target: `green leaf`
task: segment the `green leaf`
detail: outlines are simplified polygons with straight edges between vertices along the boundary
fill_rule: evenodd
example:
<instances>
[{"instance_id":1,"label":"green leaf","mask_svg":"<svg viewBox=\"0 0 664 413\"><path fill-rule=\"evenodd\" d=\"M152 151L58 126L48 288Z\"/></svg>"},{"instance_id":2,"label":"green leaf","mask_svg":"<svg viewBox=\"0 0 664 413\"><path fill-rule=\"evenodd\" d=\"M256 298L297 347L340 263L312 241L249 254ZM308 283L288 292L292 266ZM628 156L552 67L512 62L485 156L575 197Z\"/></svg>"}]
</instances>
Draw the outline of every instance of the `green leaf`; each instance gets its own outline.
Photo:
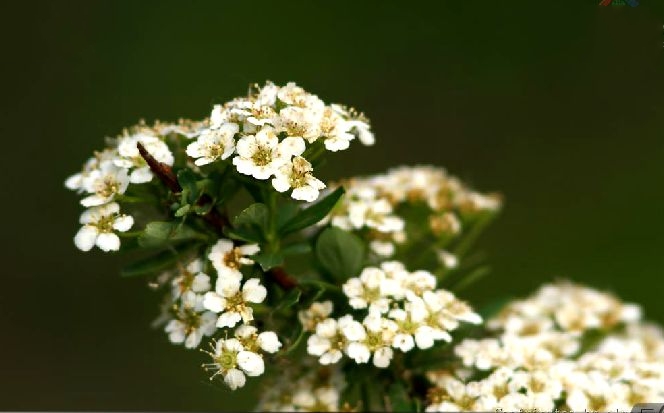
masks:
<instances>
[{"instance_id":1,"label":"green leaf","mask_svg":"<svg viewBox=\"0 0 664 413\"><path fill-rule=\"evenodd\" d=\"M345 191L343 187L339 187L320 201L301 211L291 219L281 226L278 231L281 236L291 233L310 226L320 221L327 216L327 215L337 203Z\"/></svg>"},{"instance_id":2,"label":"green leaf","mask_svg":"<svg viewBox=\"0 0 664 413\"><path fill-rule=\"evenodd\" d=\"M357 275L361 270L364 258L365 248L364 243L356 236L350 233L335 227L330 227L323 231L317 240L315 253L320 263L331 275L340 280L344 280Z\"/></svg>"},{"instance_id":3,"label":"green leaf","mask_svg":"<svg viewBox=\"0 0 664 413\"><path fill-rule=\"evenodd\" d=\"M403 383L399 382L395 382L389 386L387 393L392 407L391 411L398 412L408 412L413 411L413 406L407 391Z\"/></svg>"},{"instance_id":4,"label":"green leaf","mask_svg":"<svg viewBox=\"0 0 664 413\"><path fill-rule=\"evenodd\" d=\"M268 271L270 269L282 265L284 261L284 257L282 253L278 252L264 252L252 256L252 259L258 263L264 271Z\"/></svg>"},{"instance_id":5,"label":"green leaf","mask_svg":"<svg viewBox=\"0 0 664 413\"><path fill-rule=\"evenodd\" d=\"M164 271L168 269L183 255L192 250L195 245L189 244L179 248L166 250L151 256L132 263L124 267L121 271L121 276L126 277L131 277L152 274Z\"/></svg>"},{"instance_id":6,"label":"green leaf","mask_svg":"<svg viewBox=\"0 0 664 413\"><path fill-rule=\"evenodd\" d=\"M281 300L278 306L276 307L275 311L282 309L288 308L298 303L301 297L302 293L301 289L295 288L288 292Z\"/></svg>"},{"instance_id":7,"label":"green leaf","mask_svg":"<svg viewBox=\"0 0 664 413\"><path fill-rule=\"evenodd\" d=\"M176 210L175 215L177 217L181 217L185 215L190 211L191 207L189 204L187 204L181 207Z\"/></svg>"},{"instance_id":8,"label":"green leaf","mask_svg":"<svg viewBox=\"0 0 664 413\"><path fill-rule=\"evenodd\" d=\"M276 215L276 222L277 228L281 228L285 224L296 216L300 209L298 204L293 202L289 202L279 206Z\"/></svg>"},{"instance_id":9,"label":"green leaf","mask_svg":"<svg viewBox=\"0 0 664 413\"><path fill-rule=\"evenodd\" d=\"M259 243L261 240L261 235L256 231L252 229L234 228L224 227L223 231L225 235L229 238L250 243Z\"/></svg>"},{"instance_id":10,"label":"green leaf","mask_svg":"<svg viewBox=\"0 0 664 413\"><path fill-rule=\"evenodd\" d=\"M254 203L242 211L234 218L233 223L236 232L240 234L244 238L248 238L253 242L257 242L262 239L269 224L269 211L266 205L261 203Z\"/></svg>"},{"instance_id":11,"label":"green leaf","mask_svg":"<svg viewBox=\"0 0 664 413\"><path fill-rule=\"evenodd\" d=\"M281 253L285 256L306 254L311 252L312 248L310 244L306 242L297 243L286 246L281 249Z\"/></svg>"},{"instance_id":12,"label":"green leaf","mask_svg":"<svg viewBox=\"0 0 664 413\"><path fill-rule=\"evenodd\" d=\"M147 224L143 233L138 240L139 245L143 247L153 247L165 245L170 241L178 241L199 238L199 239L203 237L202 235L191 228L177 222L164 222L157 221Z\"/></svg>"},{"instance_id":13,"label":"green leaf","mask_svg":"<svg viewBox=\"0 0 664 413\"><path fill-rule=\"evenodd\" d=\"M294 339L290 340L291 344L284 350L282 354L287 355L291 353L296 350L299 345L304 337L306 332L303 328L301 323L297 322L295 329Z\"/></svg>"},{"instance_id":14,"label":"green leaf","mask_svg":"<svg viewBox=\"0 0 664 413\"><path fill-rule=\"evenodd\" d=\"M178 182L183 189L182 194L182 203L187 204L195 202L198 197L199 192L196 185L197 177L195 173L191 169L185 168L178 171L177 176Z\"/></svg>"}]
</instances>

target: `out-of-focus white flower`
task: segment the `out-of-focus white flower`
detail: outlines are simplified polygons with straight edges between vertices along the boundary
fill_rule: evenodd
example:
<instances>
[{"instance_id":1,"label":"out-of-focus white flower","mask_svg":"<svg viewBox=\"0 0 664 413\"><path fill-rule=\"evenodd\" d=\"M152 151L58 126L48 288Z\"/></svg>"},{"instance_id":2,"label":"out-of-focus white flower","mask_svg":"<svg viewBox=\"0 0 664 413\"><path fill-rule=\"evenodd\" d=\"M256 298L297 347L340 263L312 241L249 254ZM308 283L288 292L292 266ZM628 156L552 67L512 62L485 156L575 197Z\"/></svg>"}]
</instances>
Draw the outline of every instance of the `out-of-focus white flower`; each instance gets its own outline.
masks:
<instances>
[{"instance_id":1,"label":"out-of-focus white flower","mask_svg":"<svg viewBox=\"0 0 664 413\"><path fill-rule=\"evenodd\" d=\"M215 313L219 313L219 317L217 321L217 327L234 327L238 322L242 321L246 323L253 320L253 310L248 303L262 303L265 299L267 291L258 278L253 278L246 281L240 291L241 281L235 278L218 278L215 292L209 292L205 294L203 304L205 308Z\"/></svg>"},{"instance_id":2,"label":"out-of-focus white flower","mask_svg":"<svg viewBox=\"0 0 664 413\"><path fill-rule=\"evenodd\" d=\"M329 318L318 323L314 334L310 336L307 342L307 352L312 355L319 357L319 362L324 365L333 364L337 362L341 359L344 339L339 330L337 321Z\"/></svg>"},{"instance_id":3,"label":"out-of-focus white flower","mask_svg":"<svg viewBox=\"0 0 664 413\"><path fill-rule=\"evenodd\" d=\"M313 302L309 308L298 313L298 318L302 325L305 331L314 331L317 324L328 317L333 312L333 303L328 300L323 302Z\"/></svg>"},{"instance_id":4,"label":"out-of-focus white flower","mask_svg":"<svg viewBox=\"0 0 664 413\"><path fill-rule=\"evenodd\" d=\"M203 305L203 296L192 291L187 291L181 297L180 303L175 313L175 318L168 322L164 330L169 334L169 339L172 343L179 344L184 343L185 347L190 349L198 347L203 337L212 335L216 329L215 323L217 319L216 313L205 311Z\"/></svg>"},{"instance_id":5,"label":"out-of-focus white flower","mask_svg":"<svg viewBox=\"0 0 664 413\"><path fill-rule=\"evenodd\" d=\"M82 251L89 251L95 245L104 251L117 251L120 247L120 240L118 236L115 232L127 232L132 226L134 221L132 217L128 215L123 215L119 213L120 209L118 203L111 203L100 206L93 207L83 212L80 218L80 223L83 225L74 238L75 245Z\"/></svg>"},{"instance_id":6,"label":"out-of-focus white flower","mask_svg":"<svg viewBox=\"0 0 664 413\"><path fill-rule=\"evenodd\" d=\"M202 272L203 268L203 262L201 259L197 258L188 263L187 265L179 268L175 276L171 282L172 288L172 293L174 298L178 298L187 291L192 291L195 293L200 294L209 291L211 287L210 277L206 274Z\"/></svg>"},{"instance_id":7,"label":"out-of-focus white flower","mask_svg":"<svg viewBox=\"0 0 664 413\"><path fill-rule=\"evenodd\" d=\"M232 241L228 239L219 239L215 245L211 249L208 258L213 265L219 275L219 279L231 278L241 280L242 276L239 268L243 265L251 265L255 262L247 257L255 254L260 251L260 247L256 244L248 244L235 247Z\"/></svg>"},{"instance_id":8,"label":"out-of-focus white flower","mask_svg":"<svg viewBox=\"0 0 664 413\"><path fill-rule=\"evenodd\" d=\"M203 132L198 136L197 140L191 143L187 146L186 153L191 157L196 159L195 164L199 166L205 165L213 162L219 159L224 160L230 157L235 152L235 141L234 136L238 133L239 129L238 125L234 123L225 123L216 128L212 128Z\"/></svg>"}]
</instances>

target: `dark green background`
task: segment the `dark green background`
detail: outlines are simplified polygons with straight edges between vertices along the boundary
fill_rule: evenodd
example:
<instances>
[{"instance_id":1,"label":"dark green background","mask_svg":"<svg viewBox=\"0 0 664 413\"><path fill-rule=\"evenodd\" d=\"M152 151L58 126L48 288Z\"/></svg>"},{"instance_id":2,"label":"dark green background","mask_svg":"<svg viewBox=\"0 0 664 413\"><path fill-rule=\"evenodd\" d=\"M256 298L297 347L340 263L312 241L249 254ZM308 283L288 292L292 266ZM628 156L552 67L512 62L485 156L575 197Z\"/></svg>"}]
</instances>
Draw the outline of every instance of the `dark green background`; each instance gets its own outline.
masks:
<instances>
[{"instance_id":1,"label":"dark green background","mask_svg":"<svg viewBox=\"0 0 664 413\"><path fill-rule=\"evenodd\" d=\"M550 1L456 1L441 2L256 2L51 2L23 4L22 9L4 10L2 74L6 106L2 111L3 168L2 179L2 277L0 281L0 409L213 410L251 407L251 391L234 395L210 384L199 367L203 355L169 345L164 335L147 327L157 312L157 299L140 279L125 280L117 275L122 257L76 251L71 240L77 229L78 197L64 190L63 182L106 137L139 120L207 116L211 103L243 94L250 82L294 80L327 101L349 103L366 112L373 122L378 144L372 148L354 147L333 157L322 175L327 178L377 172L398 164L430 163L443 166L483 190L499 190L506 196L505 212L480 242L495 271L465 297L478 305L504 293L523 294L556 277L566 277L613 290L627 299L643 303L650 318L664 322L661 296L664 285L664 70L661 1L643 0L639 7L598 7L598 0Z\"/></svg>"}]
</instances>

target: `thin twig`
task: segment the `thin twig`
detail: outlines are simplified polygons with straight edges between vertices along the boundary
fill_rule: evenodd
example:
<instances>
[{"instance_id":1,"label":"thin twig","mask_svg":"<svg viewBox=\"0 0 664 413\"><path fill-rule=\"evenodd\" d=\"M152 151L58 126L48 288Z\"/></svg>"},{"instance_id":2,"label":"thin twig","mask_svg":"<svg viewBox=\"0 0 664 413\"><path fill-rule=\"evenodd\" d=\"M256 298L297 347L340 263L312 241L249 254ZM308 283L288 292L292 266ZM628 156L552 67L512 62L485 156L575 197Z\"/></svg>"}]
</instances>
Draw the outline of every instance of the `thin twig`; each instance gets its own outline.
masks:
<instances>
[{"instance_id":1,"label":"thin twig","mask_svg":"<svg viewBox=\"0 0 664 413\"><path fill-rule=\"evenodd\" d=\"M173 172L171 167L164 163L158 161L149 153L141 142L137 142L137 148L141 156L146 162L154 174L174 193L178 194L182 192L182 188L178 182L176 175Z\"/></svg>"},{"instance_id":2,"label":"thin twig","mask_svg":"<svg viewBox=\"0 0 664 413\"><path fill-rule=\"evenodd\" d=\"M277 267L270 269L266 274L271 277L275 282L285 290L290 290L296 287L298 284L297 280L291 276L281 267Z\"/></svg>"}]
</instances>

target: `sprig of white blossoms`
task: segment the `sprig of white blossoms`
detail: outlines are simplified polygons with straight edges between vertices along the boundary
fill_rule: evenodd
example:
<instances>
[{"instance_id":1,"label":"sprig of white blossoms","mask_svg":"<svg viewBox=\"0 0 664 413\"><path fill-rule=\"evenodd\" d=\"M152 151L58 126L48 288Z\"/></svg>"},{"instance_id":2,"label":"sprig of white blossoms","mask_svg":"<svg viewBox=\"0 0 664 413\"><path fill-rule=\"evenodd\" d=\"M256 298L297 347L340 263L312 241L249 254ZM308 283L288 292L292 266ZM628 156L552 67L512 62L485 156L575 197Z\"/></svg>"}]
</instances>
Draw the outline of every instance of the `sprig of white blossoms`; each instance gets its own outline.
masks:
<instances>
[{"instance_id":1,"label":"sprig of white blossoms","mask_svg":"<svg viewBox=\"0 0 664 413\"><path fill-rule=\"evenodd\" d=\"M347 194L331 214L329 221L332 225L348 231L368 230L371 250L381 256L389 257L395 253L395 244L406 242L405 223L404 219L397 211L402 205L409 204L423 203L430 209L429 222L430 231L438 236L456 236L462 232L462 218L485 211L494 212L501 208L500 196L493 194L486 195L471 190L455 177L448 175L444 169L431 166L404 166L390 169L387 173L361 178L355 178L342 182ZM444 250L440 250L441 263L450 268L456 266L456 257ZM320 224L327 224L327 219Z\"/></svg>"},{"instance_id":2,"label":"sprig of white blossoms","mask_svg":"<svg viewBox=\"0 0 664 413\"><path fill-rule=\"evenodd\" d=\"M660 329L640 322L640 309L633 305L622 303L614 296L566 282L544 286L531 298L511 303L499 315L488 322L489 327L498 337L479 340L465 340L454 349L465 367L454 371L432 372L428 375L436 386L430 392L430 404L426 411L515 411L552 411L556 408L571 411L628 411L634 404L664 399L664 335ZM485 379L464 382L472 373L474 369L491 372ZM593 336L598 338L597 343L590 342Z\"/></svg>"},{"instance_id":3,"label":"sprig of white blossoms","mask_svg":"<svg viewBox=\"0 0 664 413\"><path fill-rule=\"evenodd\" d=\"M306 364L297 370L290 366L278 379L268 382L261 393L261 397L255 411L270 412L337 412L341 410L341 393L345 386L343 374L338 368L323 366L314 366Z\"/></svg>"},{"instance_id":4,"label":"sprig of white blossoms","mask_svg":"<svg viewBox=\"0 0 664 413\"><path fill-rule=\"evenodd\" d=\"M320 145L331 152L347 149L351 141L357 137L364 145L371 145L375 142L368 121L363 115L339 105L327 105L316 96L305 91L293 83L280 87L268 81L263 87L257 88L245 98L237 98L223 105L216 105L212 110L208 128L202 131L195 141L189 144L186 151L189 156L195 159L195 164L200 166L231 158L238 172L262 180L272 179L272 186L281 193L292 189L291 195L294 199L314 202L325 185L313 175L313 168L310 161L303 156L312 145Z\"/></svg>"},{"instance_id":5,"label":"sprig of white blossoms","mask_svg":"<svg viewBox=\"0 0 664 413\"><path fill-rule=\"evenodd\" d=\"M468 305L458 299L450 292L441 289L435 290L436 280L433 275L425 271L408 272L401 262L392 261L381 264L381 268L373 267L365 268L359 277L349 279L342 287L352 309L367 311L360 323L350 313L339 318L321 318L322 314L328 313L329 304L324 303L316 304L299 316L306 329L315 329L307 342L307 350L309 354L319 357L319 362L324 365L337 363L345 355L359 364L366 363L371 359L376 367L383 368L389 367L395 348L405 353L415 348L430 349L438 340L451 341L450 332L457 328L461 322L480 323L481 319Z\"/></svg>"},{"instance_id":6,"label":"sprig of white blossoms","mask_svg":"<svg viewBox=\"0 0 664 413\"><path fill-rule=\"evenodd\" d=\"M144 123L125 130L122 135L112 139L107 139L108 147L94 155L86 161L81 171L67 178L64 185L69 189L84 195L80 202L84 207L92 208L90 214L95 215L101 210L94 208L117 204L118 197L124 195L131 184L143 184L151 181L153 177L151 170L140 155L137 148L137 143L142 143L148 152L158 161L168 165L173 165L174 156L166 142L167 138L172 134L188 137L200 134L201 122L181 121L177 124L156 122L153 126L148 126ZM110 242L106 247L98 244L103 251L114 251L119 249L119 239L107 235L100 238L102 245L106 239ZM89 251L92 247L81 238L76 238L75 243L82 251ZM92 233L90 230L88 234L90 238ZM121 229L115 228L120 231L127 231Z\"/></svg>"},{"instance_id":7,"label":"sprig of white blossoms","mask_svg":"<svg viewBox=\"0 0 664 413\"><path fill-rule=\"evenodd\" d=\"M158 278L170 280L170 295L165 316L167 320L164 330L168 335L171 342L175 344L184 344L185 348L192 349L198 347L204 337L212 336L216 329L217 314L205 309L203 305L203 295L211 289L210 277L203 272L203 261L199 259L193 259L185 266L181 265L176 271L164 273Z\"/></svg>"}]
</instances>

